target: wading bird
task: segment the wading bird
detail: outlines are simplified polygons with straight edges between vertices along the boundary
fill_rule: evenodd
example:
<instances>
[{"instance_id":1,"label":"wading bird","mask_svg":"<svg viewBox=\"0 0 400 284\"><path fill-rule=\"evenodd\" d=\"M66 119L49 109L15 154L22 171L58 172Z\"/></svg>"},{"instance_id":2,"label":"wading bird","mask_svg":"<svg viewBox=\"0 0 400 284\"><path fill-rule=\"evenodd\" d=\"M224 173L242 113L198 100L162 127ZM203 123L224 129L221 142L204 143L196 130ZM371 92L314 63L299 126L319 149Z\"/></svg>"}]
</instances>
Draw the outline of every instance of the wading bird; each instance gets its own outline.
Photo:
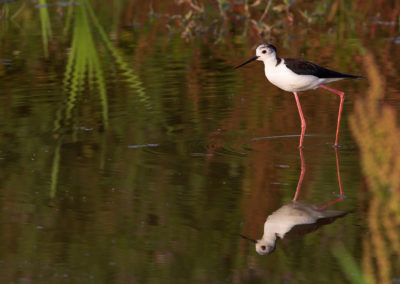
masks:
<instances>
[{"instance_id":1,"label":"wading bird","mask_svg":"<svg viewBox=\"0 0 400 284\"><path fill-rule=\"evenodd\" d=\"M332 92L340 96L340 104L338 114L335 147L338 148L338 140L341 116L344 98L344 92L334 89L328 87L323 84L347 78L364 78L361 76L346 74L327 69L310 62L291 58L282 58L278 57L276 47L270 44L262 44L257 47L256 52L256 56L235 67L235 69L239 68L255 60L263 61L264 65L265 75L270 82L279 88L294 94L301 121L301 133L299 147L303 147L303 143L306 127L306 123L303 114L297 92L313 89L316 89L320 87Z\"/></svg>"}]
</instances>

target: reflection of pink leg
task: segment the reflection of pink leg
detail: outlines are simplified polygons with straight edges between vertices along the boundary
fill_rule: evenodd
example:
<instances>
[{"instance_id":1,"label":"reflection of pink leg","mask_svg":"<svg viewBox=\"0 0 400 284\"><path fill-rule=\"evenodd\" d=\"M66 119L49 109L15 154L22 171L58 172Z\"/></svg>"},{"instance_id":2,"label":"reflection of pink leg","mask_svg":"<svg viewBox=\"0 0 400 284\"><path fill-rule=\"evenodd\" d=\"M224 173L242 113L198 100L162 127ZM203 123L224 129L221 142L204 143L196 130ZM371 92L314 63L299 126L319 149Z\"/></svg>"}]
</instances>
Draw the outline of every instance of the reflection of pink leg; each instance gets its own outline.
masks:
<instances>
[{"instance_id":1,"label":"reflection of pink leg","mask_svg":"<svg viewBox=\"0 0 400 284\"><path fill-rule=\"evenodd\" d=\"M339 161L339 157L337 148L335 148L336 163L337 169L338 180L340 192L340 195L343 196L344 194L342 183L340 172Z\"/></svg>"},{"instance_id":2,"label":"reflection of pink leg","mask_svg":"<svg viewBox=\"0 0 400 284\"><path fill-rule=\"evenodd\" d=\"M295 202L298 198L298 197L303 180L305 174L306 168L304 159L303 155L302 148L299 148L301 163L301 172L297 186L295 194L293 199Z\"/></svg>"},{"instance_id":3,"label":"reflection of pink leg","mask_svg":"<svg viewBox=\"0 0 400 284\"><path fill-rule=\"evenodd\" d=\"M339 198L319 207L318 210L321 211L325 210L326 208L334 204L343 200L345 199L342 197Z\"/></svg>"},{"instance_id":4,"label":"reflection of pink leg","mask_svg":"<svg viewBox=\"0 0 400 284\"><path fill-rule=\"evenodd\" d=\"M301 135L300 139L299 148L302 148L303 146L304 135L305 133L306 127L306 123L303 114L300 102L298 96L296 92L292 93L294 94L297 106L301 121Z\"/></svg>"},{"instance_id":5,"label":"reflection of pink leg","mask_svg":"<svg viewBox=\"0 0 400 284\"><path fill-rule=\"evenodd\" d=\"M336 137L335 144L335 148L339 147L338 146L338 140L340 124L341 119L341 115L343 107L344 97L344 92L342 92L338 90L330 88L324 85L320 85L319 87L323 88L336 94L340 96L340 103L338 115L337 126Z\"/></svg>"},{"instance_id":6,"label":"reflection of pink leg","mask_svg":"<svg viewBox=\"0 0 400 284\"><path fill-rule=\"evenodd\" d=\"M335 150L336 159L337 173L339 186L340 196L339 198L319 207L318 210L323 210L332 205L343 200L344 198L344 193L341 179L339 163L339 160L338 151L336 147Z\"/></svg>"}]
</instances>

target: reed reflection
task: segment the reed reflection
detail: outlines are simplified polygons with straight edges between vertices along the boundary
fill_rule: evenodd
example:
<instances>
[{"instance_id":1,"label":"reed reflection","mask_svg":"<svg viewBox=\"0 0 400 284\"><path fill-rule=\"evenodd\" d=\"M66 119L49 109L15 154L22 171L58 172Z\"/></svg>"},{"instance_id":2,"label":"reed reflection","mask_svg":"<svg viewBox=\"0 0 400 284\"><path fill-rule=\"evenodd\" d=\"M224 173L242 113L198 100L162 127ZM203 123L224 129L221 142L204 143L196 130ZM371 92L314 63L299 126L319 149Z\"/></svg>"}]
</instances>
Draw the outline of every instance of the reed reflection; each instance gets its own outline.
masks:
<instances>
[{"instance_id":1,"label":"reed reflection","mask_svg":"<svg viewBox=\"0 0 400 284\"><path fill-rule=\"evenodd\" d=\"M243 235L240 236L254 243L256 250L260 255L265 255L274 251L278 239L290 238L295 237L299 237L317 230L322 226L332 223L338 218L343 217L351 211L328 210L327 208L332 205L343 200L345 196L343 190L340 173L339 160L337 149L335 149L337 171L339 187L339 197L323 205L317 205L298 200L302 184L306 169L306 166L302 150L300 147L301 171L295 194L291 202L284 205L267 217L264 227L264 232L262 238L258 240L252 239Z\"/></svg>"}]
</instances>

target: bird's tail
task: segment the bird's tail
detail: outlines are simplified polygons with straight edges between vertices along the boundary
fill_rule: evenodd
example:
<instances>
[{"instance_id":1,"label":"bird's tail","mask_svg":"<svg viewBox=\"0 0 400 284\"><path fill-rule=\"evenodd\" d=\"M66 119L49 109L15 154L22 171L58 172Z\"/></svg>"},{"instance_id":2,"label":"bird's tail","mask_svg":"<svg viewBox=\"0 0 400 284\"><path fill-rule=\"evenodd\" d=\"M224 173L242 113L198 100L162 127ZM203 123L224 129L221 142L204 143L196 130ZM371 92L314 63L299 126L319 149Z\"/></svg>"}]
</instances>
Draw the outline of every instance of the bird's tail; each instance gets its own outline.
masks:
<instances>
[{"instance_id":1,"label":"bird's tail","mask_svg":"<svg viewBox=\"0 0 400 284\"><path fill-rule=\"evenodd\" d=\"M367 78L366 77L357 75L354 75L341 73L343 76L343 78L358 79L358 78L363 79Z\"/></svg>"},{"instance_id":2,"label":"bird's tail","mask_svg":"<svg viewBox=\"0 0 400 284\"><path fill-rule=\"evenodd\" d=\"M329 210L325 210L321 211L323 218L336 218L343 217L348 214L352 212L353 211L347 211Z\"/></svg>"}]
</instances>

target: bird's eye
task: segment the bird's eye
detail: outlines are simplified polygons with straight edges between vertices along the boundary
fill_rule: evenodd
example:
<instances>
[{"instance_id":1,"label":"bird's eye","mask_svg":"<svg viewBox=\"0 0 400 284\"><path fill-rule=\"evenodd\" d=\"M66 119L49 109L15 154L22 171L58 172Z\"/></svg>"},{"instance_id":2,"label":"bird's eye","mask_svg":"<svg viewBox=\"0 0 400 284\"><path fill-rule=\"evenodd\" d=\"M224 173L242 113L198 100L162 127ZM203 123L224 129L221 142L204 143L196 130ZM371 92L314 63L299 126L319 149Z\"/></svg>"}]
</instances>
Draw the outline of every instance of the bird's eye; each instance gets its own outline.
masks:
<instances>
[{"instance_id":1,"label":"bird's eye","mask_svg":"<svg viewBox=\"0 0 400 284\"><path fill-rule=\"evenodd\" d=\"M266 246L261 246L261 249L264 251L266 248Z\"/></svg>"},{"instance_id":2,"label":"bird's eye","mask_svg":"<svg viewBox=\"0 0 400 284\"><path fill-rule=\"evenodd\" d=\"M263 50L262 53L264 54L268 51L265 50Z\"/></svg>"}]
</instances>

